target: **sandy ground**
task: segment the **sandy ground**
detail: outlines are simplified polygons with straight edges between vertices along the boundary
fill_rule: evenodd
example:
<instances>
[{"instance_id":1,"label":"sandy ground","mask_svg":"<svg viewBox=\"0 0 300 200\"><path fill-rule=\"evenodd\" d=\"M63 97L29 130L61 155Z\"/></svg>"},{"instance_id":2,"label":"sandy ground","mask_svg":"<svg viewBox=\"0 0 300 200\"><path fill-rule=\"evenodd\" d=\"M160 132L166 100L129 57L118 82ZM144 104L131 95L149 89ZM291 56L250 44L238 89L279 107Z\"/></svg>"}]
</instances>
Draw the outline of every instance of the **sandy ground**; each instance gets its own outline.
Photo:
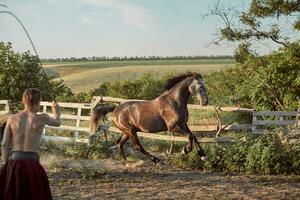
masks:
<instances>
[{"instance_id":1,"label":"sandy ground","mask_svg":"<svg viewBox=\"0 0 300 200\"><path fill-rule=\"evenodd\" d=\"M42 161L48 173L54 199L273 199L300 199L300 176L270 176L212 173L193 170L185 170L174 168L167 163L161 166L156 166L148 161L142 161L132 162L126 165L121 162L113 160L71 160L52 158L48 158Z\"/></svg>"}]
</instances>

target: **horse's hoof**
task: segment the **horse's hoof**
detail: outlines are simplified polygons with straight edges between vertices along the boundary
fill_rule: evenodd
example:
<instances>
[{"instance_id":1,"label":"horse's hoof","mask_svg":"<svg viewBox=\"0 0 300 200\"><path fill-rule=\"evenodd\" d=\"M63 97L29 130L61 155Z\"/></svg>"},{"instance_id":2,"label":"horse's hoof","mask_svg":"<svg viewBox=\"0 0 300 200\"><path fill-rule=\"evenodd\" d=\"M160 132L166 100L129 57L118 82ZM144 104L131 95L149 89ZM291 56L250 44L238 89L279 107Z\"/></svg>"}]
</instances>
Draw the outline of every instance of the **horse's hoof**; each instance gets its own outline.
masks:
<instances>
[{"instance_id":1,"label":"horse's hoof","mask_svg":"<svg viewBox=\"0 0 300 200\"><path fill-rule=\"evenodd\" d=\"M205 162L207 160L205 156L201 156L200 159Z\"/></svg>"},{"instance_id":2,"label":"horse's hoof","mask_svg":"<svg viewBox=\"0 0 300 200\"><path fill-rule=\"evenodd\" d=\"M185 149L182 149L181 152L182 155L185 155Z\"/></svg>"},{"instance_id":3,"label":"horse's hoof","mask_svg":"<svg viewBox=\"0 0 300 200\"><path fill-rule=\"evenodd\" d=\"M183 148L181 151L182 156L183 155L186 155L188 152L187 153L186 148Z\"/></svg>"},{"instance_id":4,"label":"horse's hoof","mask_svg":"<svg viewBox=\"0 0 300 200\"><path fill-rule=\"evenodd\" d=\"M158 166L162 166L166 164L164 161L160 161L155 164Z\"/></svg>"},{"instance_id":5,"label":"horse's hoof","mask_svg":"<svg viewBox=\"0 0 300 200\"><path fill-rule=\"evenodd\" d=\"M121 162L124 167L125 165L125 167L129 165L127 164L129 164L127 160L122 160L122 162Z\"/></svg>"},{"instance_id":6,"label":"horse's hoof","mask_svg":"<svg viewBox=\"0 0 300 200\"><path fill-rule=\"evenodd\" d=\"M155 158L151 161L153 161L155 165L157 165L161 162L160 159L156 158Z\"/></svg>"},{"instance_id":7,"label":"horse's hoof","mask_svg":"<svg viewBox=\"0 0 300 200\"><path fill-rule=\"evenodd\" d=\"M197 152L200 157L206 157L206 155L204 151L202 150L200 150Z\"/></svg>"},{"instance_id":8,"label":"horse's hoof","mask_svg":"<svg viewBox=\"0 0 300 200\"><path fill-rule=\"evenodd\" d=\"M123 165L128 168L130 167L130 164L128 163L124 163Z\"/></svg>"}]
</instances>

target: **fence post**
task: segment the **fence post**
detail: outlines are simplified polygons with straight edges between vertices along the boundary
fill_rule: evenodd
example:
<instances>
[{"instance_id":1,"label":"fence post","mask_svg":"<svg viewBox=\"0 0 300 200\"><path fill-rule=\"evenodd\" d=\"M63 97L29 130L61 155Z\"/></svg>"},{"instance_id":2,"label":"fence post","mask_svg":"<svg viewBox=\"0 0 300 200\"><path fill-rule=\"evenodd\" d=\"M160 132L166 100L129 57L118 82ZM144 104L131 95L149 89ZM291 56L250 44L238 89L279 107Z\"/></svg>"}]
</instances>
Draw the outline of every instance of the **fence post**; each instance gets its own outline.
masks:
<instances>
[{"instance_id":1,"label":"fence post","mask_svg":"<svg viewBox=\"0 0 300 200\"><path fill-rule=\"evenodd\" d=\"M44 127L42 134L42 138L46 136L46 128ZM43 113L47 113L47 106L45 105L43 105Z\"/></svg>"},{"instance_id":2,"label":"fence post","mask_svg":"<svg viewBox=\"0 0 300 200\"><path fill-rule=\"evenodd\" d=\"M10 100L7 100L7 103L5 105L5 110L8 114L10 110L10 106L11 102Z\"/></svg>"},{"instance_id":3,"label":"fence post","mask_svg":"<svg viewBox=\"0 0 300 200\"><path fill-rule=\"evenodd\" d=\"M171 130L170 135L170 147L168 152L166 153L171 154L172 154L173 146L173 133Z\"/></svg>"},{"instance_id":4,"label":"fence post","mask_svg":"<svg viewBox=\"0 0 300 200\"><path fill-rule=\"evenodd\" d=\"M80 121L81 113L82 109L80 108L78 108L77 113L76 127L79 128L80 126ZM74 134L74 136L77 140L79 136L79 131L75 131Z\"/></svg>"},{"instance_id":5,"label":"fence post","mask_svg":"<svg viewBox=\"0 0 300 200\"><path fill-rule=\"evenodd\" d=\"M256 134L257 133L256 124L257 118L254 110L252 113L252 134Z\"/></svg>"}]
</instances>

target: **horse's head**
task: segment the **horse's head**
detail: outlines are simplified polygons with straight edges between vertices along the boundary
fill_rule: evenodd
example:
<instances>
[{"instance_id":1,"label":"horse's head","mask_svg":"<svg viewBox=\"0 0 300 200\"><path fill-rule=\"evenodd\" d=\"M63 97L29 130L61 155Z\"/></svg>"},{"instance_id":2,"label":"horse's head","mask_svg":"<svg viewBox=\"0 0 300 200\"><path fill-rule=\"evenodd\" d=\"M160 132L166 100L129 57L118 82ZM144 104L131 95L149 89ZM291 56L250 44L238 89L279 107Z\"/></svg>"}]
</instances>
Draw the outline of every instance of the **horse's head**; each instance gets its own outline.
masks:
<instances>
[{"instance_id":1,"label":"horse's head","mask_svg":"<svg viewBox=\"0 0 300 200\"><path fill-rule=\"evenodd\" d=\"M204 81L201 75L199 74L194 74L190 84L188 88L191 95L195 96L198 100L199 98L200 103L202 106L206 106L208 103L208 97L204 82Z\"/></svg>"}]
</instances>

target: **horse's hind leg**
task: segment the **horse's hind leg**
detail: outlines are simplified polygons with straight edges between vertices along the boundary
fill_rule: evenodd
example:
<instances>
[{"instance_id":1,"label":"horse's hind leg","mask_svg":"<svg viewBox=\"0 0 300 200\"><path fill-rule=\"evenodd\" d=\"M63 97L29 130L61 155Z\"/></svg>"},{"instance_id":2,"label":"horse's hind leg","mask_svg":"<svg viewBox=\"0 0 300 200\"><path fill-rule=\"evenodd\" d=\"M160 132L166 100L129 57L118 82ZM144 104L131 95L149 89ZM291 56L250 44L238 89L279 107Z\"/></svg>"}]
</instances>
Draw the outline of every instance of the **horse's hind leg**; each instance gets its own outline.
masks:
<instances>
[{"instance_id":1,"label":"horse's hind leg","mask_svg":"<svg viewBox=\"0 0 300 200\"><path fill-rule=\"evenodd\" d=\"M129 136L127 134L123 134L119 139L117 143L118 147L120 151L120 153L123 159L126 160L127 160L124 152L123 146L125 143L129 138Z\"/></svg>"},{"instance_id":2,"label":"horse's hind leg","mask_svg":"<svg viewBox=\"0 0 300 200\"><path fill-rule=\"evenodd\" d=\"M156 164L157 164L161 161L159 159L155 157L145 150L143 146L141 144L136 134L137 133L134 133L130 135L130 138L133 144L137 150L138 150L148 157L152 161Z\"/></svg>"}]
</instances>

